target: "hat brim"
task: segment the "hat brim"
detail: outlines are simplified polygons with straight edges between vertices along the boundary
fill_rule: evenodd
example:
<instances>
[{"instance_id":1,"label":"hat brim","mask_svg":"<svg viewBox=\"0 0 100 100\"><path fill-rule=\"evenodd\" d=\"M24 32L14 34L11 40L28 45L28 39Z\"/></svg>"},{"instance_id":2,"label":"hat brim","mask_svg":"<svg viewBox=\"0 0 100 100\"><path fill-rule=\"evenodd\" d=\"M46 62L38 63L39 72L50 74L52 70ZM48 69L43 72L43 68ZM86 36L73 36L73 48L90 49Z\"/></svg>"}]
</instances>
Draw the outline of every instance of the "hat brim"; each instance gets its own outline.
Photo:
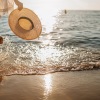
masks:
<instances>
[{"instance_id":1,"label":"hat brim","mask_svg":"<svg viewBox=\"0 0 100 100\"><path fill-rule=\"evenodd\" d=\"M20 11L17 9L15 9L14 12L13 10L9 16L8 22L9 20L9 25L12 31L19 37L26 40L30 40L38 38L41 33L42 29L42 26L40 21L37 15L32 11L26 8L24 8ZM19 18L21 18L22 17L26 17L30 19L33 23L34 24L34 28L31 30L26 30L20 27L18 22Z\"/></svg>"}]
</instances>

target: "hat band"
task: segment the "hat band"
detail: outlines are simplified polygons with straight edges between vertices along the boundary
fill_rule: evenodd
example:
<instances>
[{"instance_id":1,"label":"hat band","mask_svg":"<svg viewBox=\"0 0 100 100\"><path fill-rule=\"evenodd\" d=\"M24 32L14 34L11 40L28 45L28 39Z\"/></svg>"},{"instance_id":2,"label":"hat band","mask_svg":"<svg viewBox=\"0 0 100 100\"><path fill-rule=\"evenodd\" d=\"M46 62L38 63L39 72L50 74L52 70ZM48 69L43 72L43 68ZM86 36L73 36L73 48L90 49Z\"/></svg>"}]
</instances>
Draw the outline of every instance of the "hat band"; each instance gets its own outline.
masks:
<instances>
[{"instance_id":1,"label":"hat band","mask_svg":"<svg viewBox=\"0 0 100 100\"><path fill-rule=\"evenodd\" d=\"M19 26L23 29L29 31L33 29L34 28L34 24L33 24L32 20L27 17L20 17L18 20Z\"/></svg>"}]
</instances>

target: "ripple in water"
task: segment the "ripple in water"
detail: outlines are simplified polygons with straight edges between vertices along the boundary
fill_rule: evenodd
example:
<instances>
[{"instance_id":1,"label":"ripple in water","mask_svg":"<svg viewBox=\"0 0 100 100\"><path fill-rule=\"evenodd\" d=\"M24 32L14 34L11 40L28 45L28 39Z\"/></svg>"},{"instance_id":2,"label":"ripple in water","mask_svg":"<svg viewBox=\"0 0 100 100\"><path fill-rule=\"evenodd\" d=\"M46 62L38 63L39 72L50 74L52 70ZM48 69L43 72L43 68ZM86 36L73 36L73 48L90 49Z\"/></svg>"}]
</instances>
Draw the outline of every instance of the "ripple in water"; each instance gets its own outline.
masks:
<instances>
[{"instance_id":1,"label":"ripple in water","mask_svg":"<svg viewBox=\"0 0 100 100\"><path fill-rule=\"evenodd\" d=\"M92 69L96 68L100 68L100 52L93 50L82 48L72 46L68 46L64 47L60 45L45 45L41 43L41 45L33 44L32 42L28 43L12 43L10 42L8 37L5 38L5 43L2 45L0 45L0 75L4 75L19 74L44 74L53 72L66 71L84 70Z\"/></svg>"},{"instance_id":2,"label":"ripple in water","mask_svg":"<svg viewBox=\"0 0 100 100\"><path fill-rule=\"evenodd\" d=\"M99 43L100 37L100 27L99 29L100 23L98 15L100 15L100 12L93 12L91 11L87 13L88 12L82 11L69 11L66 15L61 12L54 17L52 18L54 19L48 17L48 20L43 20L47 21L43 26L43 32L39 38L39 40L31 41L26 41L22 40L13 34L12 33L7 24L7 17L3 17L3 18L0 22L0 26L1 28L0 33L4 38L4 44L0 46L0 76L2 75L23 74L23 75L28 74L43 74L55 72L66 71L78 71L83 70L96 69L100 68L100 41ZM49 25L51 26L48 26L48 22L50 18L51 19Z\"/></svg>"}]
</instances>

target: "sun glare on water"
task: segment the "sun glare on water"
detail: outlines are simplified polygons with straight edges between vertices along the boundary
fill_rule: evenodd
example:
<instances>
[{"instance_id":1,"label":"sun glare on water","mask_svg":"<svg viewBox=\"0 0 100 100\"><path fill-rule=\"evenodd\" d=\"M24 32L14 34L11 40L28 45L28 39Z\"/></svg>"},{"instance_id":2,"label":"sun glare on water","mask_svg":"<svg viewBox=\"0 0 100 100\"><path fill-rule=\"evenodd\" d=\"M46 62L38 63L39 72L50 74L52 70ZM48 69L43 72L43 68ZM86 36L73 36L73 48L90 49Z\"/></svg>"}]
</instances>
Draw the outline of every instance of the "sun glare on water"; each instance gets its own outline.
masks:
<instances>
[{"instance_id":1,"label":"sun glare on water","mask_svg":"<svg viewBox=\"0 0 100 100\"><path fill-rule=\"evenodd\" d=\"M53 59L51 60L58 61L60 56L61 56L61 52L55 48L51 46L48 47L42 48L39 50L38 57L40 58L41 62L43 62L48 63L49 61L49 60Z\"/></svg>"},{"instance_id":2,"label":"sun glare on water","mask_svg":"<svg viewBox=\"0 0 100 100\"><path fill-rule=\"evenodd\" d=\"M45 88L44 93L44 100L48 100L47 99L49 95L52 91L52 78L51 74L48 74L44 76L44 87L45 85L44 90Z\"/></svg>"},{"instance_id":3,"label":"sun glare on water","mask_svg":"<svg viewBox=\"0 0 100 100\"><path fill-rule=\"evenodd\" d=\"M48 33L53 31L54 24L56 23L56 19L55 16L57 12L55 11L42 10L44 11L42 12L43 11L38 11L38 15L40 18L43 28L43 32Z\"/></svg>"}]
</instances>

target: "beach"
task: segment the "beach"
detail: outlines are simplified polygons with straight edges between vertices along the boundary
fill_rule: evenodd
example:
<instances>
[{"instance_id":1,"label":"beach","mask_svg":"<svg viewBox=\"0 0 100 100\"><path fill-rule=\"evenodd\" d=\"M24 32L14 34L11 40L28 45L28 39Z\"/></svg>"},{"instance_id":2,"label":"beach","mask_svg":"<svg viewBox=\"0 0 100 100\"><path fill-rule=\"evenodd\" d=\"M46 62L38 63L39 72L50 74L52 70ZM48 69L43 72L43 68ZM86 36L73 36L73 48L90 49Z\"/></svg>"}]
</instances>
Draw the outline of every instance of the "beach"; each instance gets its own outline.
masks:
<instances>
[{"instance_id":1,"label":"beach","mask_svg":"<svg viewBox=\"0 0 100 100\"><path fill-rule=\"evenodd\" d=\"M100 100L100 80L99 73L100 75L100 70L92 70L88 71L84 71L68 72L59 72L50 74L42 75L20 75L4 76L2 81L0 85L0 100Z\"/></svg>"},{"instance_id":2,"label":"beach","mask_svg":"<svg viewBox=\"0 0 100 100\"><path fill-rule=\"evenodd\" d=\"M3 38L4 41L2 45L0 45L0 100L100 100L100 11L68 11L66 15L62 9L58 12L50 13L50 16L47 17L46 15L41 13L39 15L42 23L43 29L40 37L37 39L30 41L26 41L16 36L10 29L8 23L8 16L3 16L0 20L0 34ZM43 17L45 15L47 18Z\"/></svg>"}]
</instances>

